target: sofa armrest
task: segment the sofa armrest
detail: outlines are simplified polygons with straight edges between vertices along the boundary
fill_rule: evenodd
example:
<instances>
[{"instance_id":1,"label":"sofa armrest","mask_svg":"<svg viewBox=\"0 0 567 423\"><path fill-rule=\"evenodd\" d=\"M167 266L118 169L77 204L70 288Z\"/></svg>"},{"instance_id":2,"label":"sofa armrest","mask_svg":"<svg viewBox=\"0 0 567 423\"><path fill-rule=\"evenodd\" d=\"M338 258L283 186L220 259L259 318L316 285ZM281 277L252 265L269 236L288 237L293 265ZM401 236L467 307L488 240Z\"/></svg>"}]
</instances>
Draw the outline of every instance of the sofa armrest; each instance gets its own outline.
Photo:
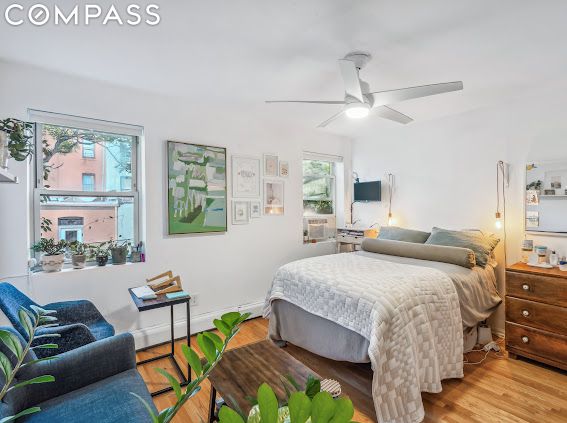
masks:
<instances>
[{"instance_id":1,"label":"sofa armrest","mask_svg":"<svg viewBox=\"0 0 567 423\"><path fill-rule=\"evenodd\" d=\"M19 404L13 404L15 410L19 411L97 382L127 370L136 368L136 362L134 338L131 334L125 333L91 343L82 347L63 353L52 360L36 363L22 369L18 374L18 380L27 380L42 375L53 375L56 381L46 384L29 385L21 389L23 392L13 398ZM10 393L5 397L9 403Z\"/></svg>"},{"instance_id":2,"label":"sofa armrest","mask_svg":"<svg viewBox=\"0 0 567 423\"><path fill-rule=\"evenodd\" d=\"M68 325L44 328L38 328L35 335L56 334L61 335L58 337L47 337L35 339L31 346L35 346L49 343L58 344L58 349L35 349L34 351L39 358L48 357L64 353L94 342L96 339L86 325L82 324L77 323Z\"/></svg>"},{"instance_id":3,"label":"sofa armrest","mask_svg":"<svg viewBox=\"0 0 567 423\"><path fill-rule=\"evenodd\" d=\"M55 310L56 312L55 316L61 324L82 323L89 324L87 323L105 320L100 312L93 303L87 300L78 300L74 301L69 301L46 304L43 308L50 310Z\"/></svg>"}]
</instances>

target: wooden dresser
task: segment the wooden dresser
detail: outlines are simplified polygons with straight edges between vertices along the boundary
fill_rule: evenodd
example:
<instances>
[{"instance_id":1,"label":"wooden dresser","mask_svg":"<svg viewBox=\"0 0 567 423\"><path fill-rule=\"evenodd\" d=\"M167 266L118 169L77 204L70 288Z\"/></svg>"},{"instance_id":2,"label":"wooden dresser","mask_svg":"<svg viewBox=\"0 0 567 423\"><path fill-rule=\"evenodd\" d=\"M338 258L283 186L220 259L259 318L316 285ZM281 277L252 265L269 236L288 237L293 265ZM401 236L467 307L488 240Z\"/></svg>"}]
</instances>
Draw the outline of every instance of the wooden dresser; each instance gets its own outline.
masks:
<instances>
[{"instance_id":1,"label":"wooden dresser","mask_svg":"<svg viewBox=\"0 0 567 423\"><path fill-rule=\"evenodd\" d=\"M557 269L544 269L527 266L523 263L518 263L507 268L506 273L506 346L511 357L522 356L548 364L562 369L567 370L567 272L563 272Z\"/></svg>"}]
</instances>

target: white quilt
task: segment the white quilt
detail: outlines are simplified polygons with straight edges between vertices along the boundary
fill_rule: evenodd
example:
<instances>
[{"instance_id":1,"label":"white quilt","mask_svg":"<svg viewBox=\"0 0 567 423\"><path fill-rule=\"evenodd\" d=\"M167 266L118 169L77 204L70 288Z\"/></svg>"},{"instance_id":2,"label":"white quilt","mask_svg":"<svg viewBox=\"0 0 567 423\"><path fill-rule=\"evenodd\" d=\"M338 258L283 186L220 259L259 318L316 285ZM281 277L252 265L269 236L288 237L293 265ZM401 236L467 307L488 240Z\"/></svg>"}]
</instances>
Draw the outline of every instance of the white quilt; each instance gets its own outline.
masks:
<instances>
[{"instance_id":1,"label":"white quilt","mask_svg":"<svg viewBox=\"0 0 567 423\"><path fill-rule=\"evenodd\" d=\"M333 321L360 334L369 340L369 355L374 373L372 392L377 416L379 422L413 423L423 421L424 413L421 392L440 392L442 379L463 377L463 350L462 327L458 296L451 279L444 273L435 269L395 263L366 257L350 253L346 253L299 260L283 266L277 271L266 300L264 316L268 318L272 301L278 299L288 301L311 313Z\"/></svg>"}]
</instances>

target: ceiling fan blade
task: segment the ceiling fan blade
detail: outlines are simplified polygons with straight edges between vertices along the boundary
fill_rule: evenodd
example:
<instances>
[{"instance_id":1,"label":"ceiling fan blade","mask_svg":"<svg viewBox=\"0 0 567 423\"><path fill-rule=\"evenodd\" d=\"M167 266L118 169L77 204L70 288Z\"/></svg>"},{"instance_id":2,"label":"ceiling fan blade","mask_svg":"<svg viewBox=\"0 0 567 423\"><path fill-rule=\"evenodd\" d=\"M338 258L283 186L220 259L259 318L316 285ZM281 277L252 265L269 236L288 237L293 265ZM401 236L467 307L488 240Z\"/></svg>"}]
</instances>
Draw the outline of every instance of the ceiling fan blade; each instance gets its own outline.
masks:
<instances>
[{"instance_id":1,"label":"ceiling fan blade","mask_svg":"<svg viewBox=\"0 0 567 423\"><path fill-rule=\"evenodd\" d=\"M344 59L340 59L339 64L342 76L344 81L345 87L345 91L347 95L352 97L363 103L364 101L360 82L359 77L358 69L353 61Z\"/></svg>"},{"instance_id":2,"label":"ceiling fan blade","mask_svg":"<svg viewBox=\"0 0 567 423\"><path fill-rule=\"evenodd\" d=\"M331 117L325 121L319 124L317 127L320 128L326 127L326 126L339 117L343 114L344 110L341 110L341 111Z\"/></svg>"},{"instance_id":3,"label":"ceiling fan blade","mask_svg":"<svg viewBox=\"0 0 567 423\"><path fill-rule=\"evenodd\" d=\"M374 109L374 113L383 118L397 122L403 124L407 124L413 121L413 119L406 115L389 107L385 106L379 106Z\"/></svg>"},{"instance_id":4,"label":"ceiling fan blade","mask_svg":"<svg viewBox=\"0 0 567 423\"><path fill-rule=\"evenodd\" d=\"M370 93L369 96L373 103L374 107L397 103L402 101L450 92L464 89L462 80L453 82L434 84L384 91Z\"/></svg>"},{"instance_id":5,"label":"ceiling fan blade","mask_svg":"<svg viewBox=\"0 0 567 423\"><path fill-rule=\"evenodd\" d=\"M298 103L319 104L330 104L334 105L341 104L345 104L345 102L343 101L312 101L292 100L267 100L266 103Z\"/></svg>"}]
</instances>

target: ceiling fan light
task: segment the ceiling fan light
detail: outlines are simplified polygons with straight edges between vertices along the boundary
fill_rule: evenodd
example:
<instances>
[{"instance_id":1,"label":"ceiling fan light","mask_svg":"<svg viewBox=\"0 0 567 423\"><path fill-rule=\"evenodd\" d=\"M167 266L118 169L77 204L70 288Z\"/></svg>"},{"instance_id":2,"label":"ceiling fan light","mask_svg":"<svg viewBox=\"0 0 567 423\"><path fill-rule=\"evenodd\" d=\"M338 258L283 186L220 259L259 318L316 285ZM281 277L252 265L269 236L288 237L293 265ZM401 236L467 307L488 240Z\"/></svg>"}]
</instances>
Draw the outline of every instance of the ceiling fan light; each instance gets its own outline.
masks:
<instances>
[{"instance_id":1,"label":"ceiling fan light","mask_svg":"<svg viewBox=\"0 0 567 423\"><path fill-rule=\"evenodd\" d=\"M359 119L364 118L368 116L370 111L370 105L363 103L352 103L346 106L345 114L352 119Z\"/></svg>"}]
</instances>

